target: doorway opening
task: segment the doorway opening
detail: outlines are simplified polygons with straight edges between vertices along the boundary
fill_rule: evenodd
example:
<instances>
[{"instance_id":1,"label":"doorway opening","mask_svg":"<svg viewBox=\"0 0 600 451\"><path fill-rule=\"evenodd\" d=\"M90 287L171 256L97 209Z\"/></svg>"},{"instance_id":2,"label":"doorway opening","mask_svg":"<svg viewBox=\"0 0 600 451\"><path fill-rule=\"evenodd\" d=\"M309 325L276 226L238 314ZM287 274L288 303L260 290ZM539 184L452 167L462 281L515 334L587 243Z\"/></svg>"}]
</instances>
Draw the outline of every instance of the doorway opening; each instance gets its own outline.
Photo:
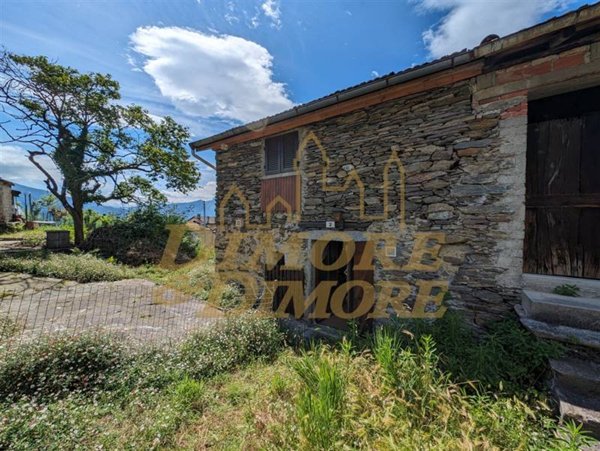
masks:
<instances>
[{"instance_id":1,"label":"doorway opening","mask_svg":"<svg viewBox=\"0 0 600 451\"><path fill-rule=\"evenodd\" d=\"M524 272L535 274L600 279L600 86L532 101L528 105L528 123L526 181L526 215L524 253Z\"/></svg>"},{"instance_id":2,"label":"doorway opening","mask_svg":"<svg viewBox=\"0 0 600 451\"><path fill-rule=\"evenodd\" d=\"M313 280L313 287L318 287L320 283L326 281L335 282L329 293L326 311L331 314L330 318L317 320L320 324L344 330L348 329L349 321L355 321L360 329L370 328L370 323L367 319L367 314L348 320L337 316L332 312L331 303L334 292L346 282L361 281L374 285L374 265L373 260L374 242L366 241L354 241L354 255L348 255L349 247L347 242L339 241L328 241L312 247L312 252L320 255L313 255L313 261L322 262L322 267L316 267L312 264ZM354 286L345 294L342 304L342 308L345 313L355 312L363 302L374 305L373 291L368 292L359 286Z\"/></svg>"}]
</instances>

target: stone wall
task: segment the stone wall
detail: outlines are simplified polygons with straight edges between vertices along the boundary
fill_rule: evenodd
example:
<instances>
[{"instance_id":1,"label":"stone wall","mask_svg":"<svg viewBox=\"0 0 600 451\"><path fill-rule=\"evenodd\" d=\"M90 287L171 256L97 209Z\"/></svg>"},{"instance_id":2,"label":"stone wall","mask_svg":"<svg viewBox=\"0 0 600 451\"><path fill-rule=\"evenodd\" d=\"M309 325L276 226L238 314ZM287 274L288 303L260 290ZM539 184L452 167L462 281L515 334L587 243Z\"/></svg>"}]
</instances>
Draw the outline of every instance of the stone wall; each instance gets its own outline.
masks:
<instances>
[{"instance_id":1,"label":"stone wall","mask_svg":"<svg viewBox=\"0 0 600 451\"><path fill-rule=\"evenodd\" d=\"M0 184L0 223L5 223L11 221L13 212L12 203L12 194L10 185Z\"/></svg>"},{"instance_id":2,"label":"stone wall","mask_svg":"<svg viewBox=\"0 0 600 451\"><path fill-rule=\"evenodd\" d=\"M397 239L397 257L393 258L394 268L377 266L374 280L408 280L416 286L419 280L440 279L449 281L450 304L471 314L477 323L507 314L518 300L521 283L524 216L528 78L534 76L561 80L561 75L577 72L581 76L599 72L592 45L557 55L476 78L374 106L323 121L299 130L302 145L299 154L302 184L302 216L286 223L284 215L276 215L269 229L276 230L276 244L291 232L324 229L324 220L343 219L344 231L361 231L366 241L372 233L389 233ZM217 258L222 261L227 240L227 231L240 230L239 219L246 223L241 229L249 235L261 233L254 227L267 221L260 207L260 189L263 172L263 141L238 144L217 152L217 204L225 208L217 214L224 224L217 237ZM436 271L402 270L410 256L417 233L441 232L444 237L439 253L442 263ZM260 248L260 240L249 238L241 248L240 255L248 255ZM384 189L388 187L388 216L384 218ZM238 188L247 201L248 209L238 198L233 186ZM227 193L234 195L223 205ZM395 155L401 161L389 163ZM403 196L405 215L401 217ZM385 185L386 163L389 176ZM361 209L361 190L365 201Z\"/></svg>"}]
</instances>

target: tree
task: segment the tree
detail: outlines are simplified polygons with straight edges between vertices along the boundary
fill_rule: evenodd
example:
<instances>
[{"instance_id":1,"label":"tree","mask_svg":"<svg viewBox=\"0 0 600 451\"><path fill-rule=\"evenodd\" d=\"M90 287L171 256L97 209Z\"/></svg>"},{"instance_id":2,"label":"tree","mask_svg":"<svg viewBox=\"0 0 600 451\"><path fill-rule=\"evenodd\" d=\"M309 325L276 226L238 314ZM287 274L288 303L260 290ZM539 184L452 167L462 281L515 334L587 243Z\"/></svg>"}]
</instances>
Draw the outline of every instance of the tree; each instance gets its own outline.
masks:
<instances>
[{"instance_id":1,"label":"tree","mask_svg":"<svg viewBox=\"0 0 600 451\"><path fill-rule=\"evenodd\" d=\"M51 213L51 212L57 208L56 200L57 200L55 196L51 194L47 194L39 198L36 202L38 202L41 207L46 210L45 217L47 221L48 217Z\"/></svg>"},{"instance_id":2,"label":"tree","mask_svg":"<svg viewBox=\"0 0 600 451\"><path fill-rule=\"evenodd\" d=\"M59 65L42 56L32 57L3 52L0 56L0 128L7 137L3 142L19 143L25 145L29 160L43 173L48 190L54 195L73 219L76 246L84 240L83 205L92 202L99 204L112 200L127 202L144 202L165 201L164 197L154 185L162 179L167 188L186 193L198 184L199 174L185 147L189 137L188 130L169 117L157 122L140 106L120 104L119 84L108 75L93 73L83 74L72 68ZM55 177L52 162L61 176Z\"/></svg>"}]
</instances>

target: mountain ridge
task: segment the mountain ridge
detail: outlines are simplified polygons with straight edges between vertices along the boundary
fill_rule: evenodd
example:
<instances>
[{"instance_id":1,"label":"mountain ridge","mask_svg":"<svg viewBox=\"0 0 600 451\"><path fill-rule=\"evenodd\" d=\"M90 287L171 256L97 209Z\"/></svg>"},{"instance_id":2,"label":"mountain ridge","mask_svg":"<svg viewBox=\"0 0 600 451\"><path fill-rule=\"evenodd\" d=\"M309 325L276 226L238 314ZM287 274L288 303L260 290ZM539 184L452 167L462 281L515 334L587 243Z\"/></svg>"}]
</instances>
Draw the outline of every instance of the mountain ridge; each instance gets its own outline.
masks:
<instances>
[{"instance_id":1,"label":"mountain ridge","mask_svg":"<svg viewBox=\"0 0 600 451\"><path fill-rule=\"evenodd\" d=\"M215 217L216 205L215 199L209 200L197 200L186 202L168 203L163 209L164 211L173 212L181 215L186 218L190 218L194 216L200 216ZM25 202L24 195L31 195L32 202L38 200L45 195L50 194L49 191L20 184L14 182L13 189L22 193L16 198L22 209ZM93 203L85 204L85 209L90 209L101 214L114 214L119 216L126 214L137 207L134 205L129 206L123 205L122 207L109 205L98 205Z\"/></svg>"}]
</instances>

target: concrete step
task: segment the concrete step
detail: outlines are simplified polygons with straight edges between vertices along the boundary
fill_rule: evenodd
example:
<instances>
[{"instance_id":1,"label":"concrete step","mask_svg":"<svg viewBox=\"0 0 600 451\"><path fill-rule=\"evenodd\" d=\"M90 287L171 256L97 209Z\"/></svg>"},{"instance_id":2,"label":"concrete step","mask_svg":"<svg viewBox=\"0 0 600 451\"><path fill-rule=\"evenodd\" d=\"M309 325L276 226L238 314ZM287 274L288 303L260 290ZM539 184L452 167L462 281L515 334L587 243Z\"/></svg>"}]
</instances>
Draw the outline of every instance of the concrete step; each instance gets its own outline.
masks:
<instances>
[{"instance_id":1,"label":"concrete step","mask_svg":"<svg viewBox=\"0 0 600 451\"><path fill-rule=\"evenodd\" d=\"M600 399L592 397L584 397L576 393L570 392L567 388L560 387L554 387L553 391L556 398L558 400L561 420L570 419L583 424L583 429L590 433L595 439L600 439Z\"/></svg>"},{"instance_id":2,"label":"concrete step","mask_svg":"<svg viewBox=\"0 0 600 451\"><path fill-rule=\"evenodd\" d=\"M551 359L550 363L554 376L554 384L559 387L563 387L571 393L575 393L585 398L594 398L598 400L597 404L600 405L600 363L591 361L584 361L579 359L567 357L556 359Z\"/></svg>"},{"instance_id":3,"label":"concrete step","mask_svg":"<svg viewBox=\"0 0 600 451\"><path fill-rule=\"evenodd\" d=\"M519 315L521 323L536 336L540 338L558 341L564 343L577 345L600 350L600 332L592 331L565 326L561 326L547 323L542 321L538 321L527 318L524 311L520 305L516 305L515 309Z\"/></svg>"},{"instance_id":4,"label":"concrete step","mask_svg":"<svg viewBox=\"0 0 600 451\"><path fill-rule=\"evenodd\" d=\"M563 326L600 332L600 299L564 296L551 293L527 290L523 290L521 304L526 318L554 325Z\"/></svg>"},{"instance_id":5,"label":"concrete step","mask_svg":"<svg viewBox=\"0 0 600 451\"><path fill-rule=\"evenodd\" d=\"M576 286L580 289L579 294L582 297L589 298L600 299L600 280L558 276L531 274L525 273L523 276L523 287L525 290L545 292L550 293L558 286L567 284Z\"/></svg>"}]
</instances>

